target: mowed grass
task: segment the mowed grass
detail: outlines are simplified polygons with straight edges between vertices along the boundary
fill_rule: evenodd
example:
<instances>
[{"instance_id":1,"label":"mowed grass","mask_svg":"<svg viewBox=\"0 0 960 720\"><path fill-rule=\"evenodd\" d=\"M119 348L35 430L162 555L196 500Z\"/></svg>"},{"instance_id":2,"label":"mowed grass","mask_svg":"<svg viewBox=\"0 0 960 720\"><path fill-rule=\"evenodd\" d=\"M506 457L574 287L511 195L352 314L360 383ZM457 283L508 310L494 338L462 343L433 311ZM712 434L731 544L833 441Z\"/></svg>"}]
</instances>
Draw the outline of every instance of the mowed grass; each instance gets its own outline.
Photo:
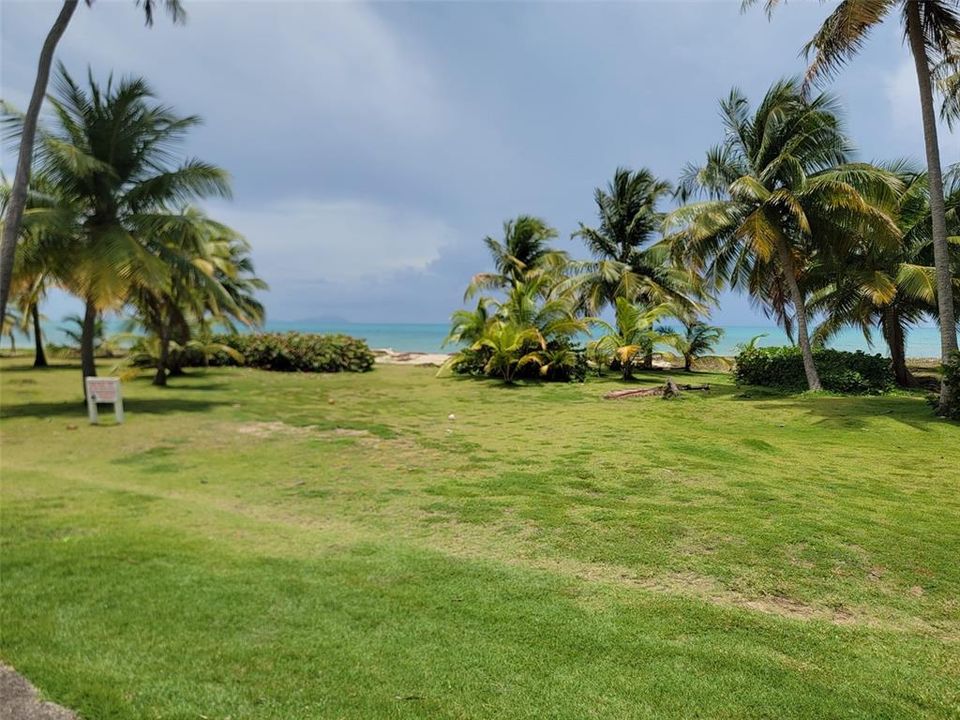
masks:
<instances>
[{"instance_id":1,"label":"mowed grass","mask_svg":"<svg viewBox=\"0 0 960 720\"><path fill-rule=\"evenodd\" d=\"M22 360L2 363L2 589L0 655L53 698L89 720L161 718L960 718L960 426L934 419L920 396L874 398L792 397L735 388L725 375L703 376L715 390L670 402L657 399L601 400L618 380L509 388L488 382L435 378L432 369L381 367L366 375L283 375L243 369L199 371L161 391L140 380L125 384L127 421L123 426L88 426L79 396L79 369L33 370Z\"/></svg>"}]
</instances>

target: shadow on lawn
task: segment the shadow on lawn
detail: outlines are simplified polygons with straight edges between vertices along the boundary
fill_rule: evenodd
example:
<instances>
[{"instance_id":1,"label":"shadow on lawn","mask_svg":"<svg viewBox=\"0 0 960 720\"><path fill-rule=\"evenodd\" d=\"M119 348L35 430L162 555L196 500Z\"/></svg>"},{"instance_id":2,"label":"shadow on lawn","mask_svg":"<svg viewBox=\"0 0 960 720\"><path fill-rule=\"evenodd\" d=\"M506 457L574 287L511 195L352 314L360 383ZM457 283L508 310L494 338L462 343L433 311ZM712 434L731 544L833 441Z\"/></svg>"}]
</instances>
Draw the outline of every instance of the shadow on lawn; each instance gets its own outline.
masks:
<instances>
[{"instance_id":1,"label":"shadow on lawn","mask_svg":"<svg viewBox=\"0 0 960 720\"><path fill-rule=\"evenodd\" d=\"M731 397L735 402L751 402L762 403L765 408L803 413L817 419L816 424L829 428L844 429L867 429L870 421L882 418L890 418L917 430L928 432L931 425L948 422L935 416L932 408L918 395L852 396L817 395L793 395L776 393L764 388L751 388L742 388Z\"/></svg>"},{"instance_id":2,"label":"shadow on lawn","mask_svg":"<svg viewBox=\"0 0 960 720\"><path fill-rule=\"evenodd\" d=\"M146 399L124 399L124 409L127 414L159 415L189 412L204 412L229 403L220 401L187 399L181 398L148 398ZM84 418L86 414L86 405L80 402L70 401L68 402L38 402L4 405L0 410L0 419L27 417L63 417ZM102 412L111 412L108 406L103 406Z\"/></svg>"}]
</instances>

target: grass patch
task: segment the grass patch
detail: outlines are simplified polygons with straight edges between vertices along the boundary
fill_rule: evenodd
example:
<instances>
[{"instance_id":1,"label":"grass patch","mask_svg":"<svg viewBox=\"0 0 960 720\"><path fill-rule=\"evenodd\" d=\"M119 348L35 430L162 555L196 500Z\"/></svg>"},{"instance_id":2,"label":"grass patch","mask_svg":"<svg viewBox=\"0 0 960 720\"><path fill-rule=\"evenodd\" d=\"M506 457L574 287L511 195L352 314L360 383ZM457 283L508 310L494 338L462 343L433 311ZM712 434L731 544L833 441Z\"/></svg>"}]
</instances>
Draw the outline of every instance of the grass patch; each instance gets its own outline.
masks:
<instances>
[{"instance_id":1,"label":"grass patch","mask_svg":"<svg viewBox=\"0 0 960 720\"><path fill-rule=\"evenodd\" d=\"M125 386L127 423L107 428L86 425L76 368L54 368L35 375L19 361L6 360L2 372L0 655L55 700L93 718L633 717L638 718L953 718L960 703L960 512L959 427L933 418L921 396L849 398L740 391L724 375L700 375L716 389L677 403L651 399L609 402L599 396L619 383L609 378L578 385L534 385L501 392L491 383L435 379L429 369L387 366L367 375L290 375L222 368L179 378L165 391L138 380Z\"/></svg>"}]
</instances>

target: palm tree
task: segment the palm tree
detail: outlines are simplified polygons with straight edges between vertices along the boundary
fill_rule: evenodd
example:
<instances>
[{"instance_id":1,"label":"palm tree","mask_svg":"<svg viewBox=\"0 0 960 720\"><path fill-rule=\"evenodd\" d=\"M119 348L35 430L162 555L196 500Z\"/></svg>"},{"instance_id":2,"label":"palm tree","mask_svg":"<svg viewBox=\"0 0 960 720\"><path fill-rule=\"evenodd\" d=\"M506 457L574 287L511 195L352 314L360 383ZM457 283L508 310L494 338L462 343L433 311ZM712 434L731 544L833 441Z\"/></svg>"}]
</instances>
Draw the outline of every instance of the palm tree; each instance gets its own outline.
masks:
<instances>
[{"instance_id":1,"label":"palm tree","mask_svg":"<svg viewBox=\"0 0 960 720\"><path fill-rule=\"evenodd\" d=\"M77 291L76 254L82 237L83 209L64 194L53 180L41 167L34 170L27 196L13 272L12 290L18 297L21 311L33 317L33 332L36 348L35 367L46 367L40 328L39 304L44 299L48 286L56 286L73 292ZM0 187L0 205L5 207L12 193L11 187L5 184Z\"/></svg>"},{"instance_id":2,"label":"palm tree","mask_svg":"<svg viewBox=\"0 0 960 720\"><path fill-rule=\"evenodd\" d=\"M511 322L497 321L488 325L483 335L473 348L477 350L484 349L488 351L488 358L484 370L491 375L498 375L508 384L512 384L518 370L529 364L541 364L540 355L534 350L530 350L531 345L535 345L540 341L535 328L521 326Z\"/></svg>"},{"instance_id":3,"label":"palm tree","mask_svg":"<svg viewBox=\"0 0 960 720\"><path fill-rule=\"evenodd\" d=\"M509 288L521 282L530 274L556 274L565 269L568 259L565 253L551 249L548 242L557 237L557 231L540 218L522 215L503 223L503 242L488 236L483 239L494 262L495 271L476 274L468 287L464 298L469 298L482 290Z\"/></svg>"},{"instance_id":4,"label":"palm tree","mask_svg":"<svg viewBox=\"0 0 960 720\"><path fill-rule=\"evenodd\" d=\"M806 47L806 53L814 56L807 73L808 82L817 80L836 72L859 51L870 31L885 20L893 11L898 10L912 54L918 82L925 143L932 226L932 241L936 274L942 362L947 363L958 348L946 221L945 197L940 157L934 98L933 69L939 66L951 68L954 73L960 64L960 0L841 0ZM946 415L954 403L957 390L944 381L941 385L939 411ZM782 0L764 0L768 15ZM743 8L754 5L759 0L743 0Z\"/></svg>"},{"instance_id":5,"label":"palm tree","mask_svg":"<svg viewBox=\"0 0 960 720\"><path fill-rule=\"evenodd\" d=\"M813 294L809 310L825 314L825 318L814 334L814 341L821 345L846 325L860 328L868 342L872 343L872 330L878 328L889 350L896 381L902 386L908 387L916 384L906 364L905 342L911 326L923 319L938 319L936 272L933 266L929 195L926 176L906 163L893 163L889 168L902 179L903 189L898 195L895 213L903 235L901 243L891 246L865 244L856 250L831 259L823 269L824 286ZM951 236L960 236L960 165L945 175L947 187L947 227ZM952 272L954 289L960 291L960 249L952 248ZM960 296L958 292L954 296L955 305Z\"/></svg>"},{"instance_id":6,"label":"palm tree","mask_svg":"<svg viewBox=\"0 0 960 720\"><path fill-rule=\"evenodd\" d=\"M18 308L21 313L23 329L25 333L32 334L34 341L35 349L34 368L46 368L48 364L44 348L43 337L39 307L41 302L45 295L47 279L45 275L39 274L30 279L18 294Z\"/></svg>"},{"instance_id":7,"label":"palm tree","mask_svg":"<svg viewBox=\"0 0 960 720\"><path fill-rule=\"evenodd\" d=\"M94 375L93 331L96 318L102 310L123 305L132 287L164 286L173 257L171 247L155 229L164 226L157 219L178 214L170 209L210 195L229 196L228 177L223 170L193 158L174 165L174 151L189 130L200 122L196 116L180 117L167 107L152 102L153 94L143 79L129 78L101 87L90 74L88 91L81 88L61 65L55 82L57 91L50 101L58 121L53 130L44 132L38 154L41 167L66 203L82 212L77 241L72 253L68 284L85 301L84 330L81 346L81 363L84 376Z\"/></svg>"},{"instance_id":8,"label":"palm tree","mask_svg":"<svg viewBox=\"0 0 960 720\"><path fill-rule=\"evenodd\" d=\"M6 311L6 312L0 324L0 337L6 335L9 339L12 355L16 356L17 352L16 347L16 332L21 330L23 323L23 319L19 312L11 308Z\"/></svg>"},{"instance_id":9,"label":"palm tree","mask_svg":"<svg viewBox=\"0 0 960 720\"><path fill-rule=\"evenodd\" d=\"M867 165L847 164L850 149L838 119L836 102L827 94L805 99L796 80L784 80L773 85L752 115L748 100L736 89L720 105L727 138L708 152L705 165L686 168L679 196L685 199L698 192L711 199L687 205L673 212L666 224L682 228L671 239L678 255L706 275L717 289L727 282L732 287L742 286L791 332L794 322L808 385L812 391L822 388L813 357L805 307L807 276L820 247L844 242L856 230L878 242L894 242L899 232L890 216L870 202L870 197L890 198L896 179Z\"/></svg>"},{"instance_id":10,"label":"palm tree","mask_svg":"<svg viewBox=\"0 0 960 720\"><path fill-rule=\"evenodd\" d=\"M471 345L477 342L482 336L487 325L491 320L490 306L494 303L490 298L481 297L474 310L459 309L454 312L451 318L451 329L443 342L444 346L453 343Z\"/></svg>"},{"instance_id":11,"label":"palm tree","mask_svg":"<svg viewBox=\"0 0 960 720\"><path fill-rule=\"evenodd\" d=\"M170 349L184 349L190 346L192 327L198 324L208 325L212 321L226 324L235 321L247 326L259 325L263 315L262 307L251 294L254 288L266 287L261 281L245 274L252 271L252 265L244 254L249 248L244 239L229 228L208 218L193 207L178 214L160 212L152 215L142 214L134 219L137 236L160 238L155 247L168 269L162 281L134 282L129 299L142 323L157 340L155 385L165 386L169 369L179 370L179 365L170 362Z\"/></svg>"},{"instance_id":12,"label":"palm tree","mask_svg":"<svg viewBox=\"0 0 960 720\"><path fill-rule=\"evenodd\" d=\"M4 315L10 292L16 248L29 187L39 113L46 92L56 47L67 27L78 5L78 0L64 0L63 5L48 34L41 49L35 83L21 129L17 164L9 203L7 207L0 246L0 316ZM186 16L179 0L160 0L175 23L184 21ZM137 4L143 7L147 26L152 25L154 9L159 0L137 0ZM86 0L88 6L94 0Z\"/></svg>"},{"instance_id":13,"label":"palm tree","mask_svg":"<svg viewBox=\"0 0 960 720\"><path fill-rule=\"evenodd\" d=\"M577 298L559 267L554 268L552 259L544 263L536 259L514 276L505 275L506 289L500 298L481 296L474 310L459 310L453 313L450 332L444 342L464 343L467 347L451 357L440 371L445 372L451 368L476 374L499 375L508 383L514 380L517 373L530 365L537 365L540 376L550 379L570 379L579 362L579 351L574 346L576 335L588 332L589 321L578 316ZM502 287L502 282L491 280L480 283L495 287ZM540 257L548 257L551 252L547 248Z\"/></svg>"},{"instance_id":14,"label":"palm tree","mask_svg":"<svg viewBox=\"0 0 960 720\"><path fill-rule=\"evenodd\" d=\"M633 172L624 168L618 168L606 189L598 188L594 191L600 224L595 229L582 223L573 235L581 239L597 260L593 263L580 263L578 281L587 311L595 314L606 305L613 305L618 296L632 301L641 300L648 303L671 302L691 309L695 308L693 279L686 270L671 265L669 249L658 240L665 215L657 206L670 195L672 189L669 183L658 179L646 168Z\"/></svg>"},{"instance_id":15,"label":"palm tree","mask_svg":"<svg viewBox=\"0 0 960 720\"><path fill-rule=\"evenodd\" d=\"M724 332L721 328L709 325L699 320L682 321L684 332L674 334L674 346L682 355L684 359L684 371L691 372L692 362L697 358L712 353L717 343L722 339Z\"/></svg>"},{"instance_id":16,"label":"palm tree","mask_svg":"<svg viewBox=\"0 0 960 720\"><path fill-rule=\"evenodd\" d=\"M597 342L600 349L614 355L618 360L623 379L630 380L637 360L654 351L656 345L662 343L673 344L674 337L672 332L659 329L656 324L667 316L676 316L677 309L667 302L652 307L633 303L622 297L615 299L615 320L613 324L598 319L593 322L605 332Z\"/></svg>"}]
</instances>

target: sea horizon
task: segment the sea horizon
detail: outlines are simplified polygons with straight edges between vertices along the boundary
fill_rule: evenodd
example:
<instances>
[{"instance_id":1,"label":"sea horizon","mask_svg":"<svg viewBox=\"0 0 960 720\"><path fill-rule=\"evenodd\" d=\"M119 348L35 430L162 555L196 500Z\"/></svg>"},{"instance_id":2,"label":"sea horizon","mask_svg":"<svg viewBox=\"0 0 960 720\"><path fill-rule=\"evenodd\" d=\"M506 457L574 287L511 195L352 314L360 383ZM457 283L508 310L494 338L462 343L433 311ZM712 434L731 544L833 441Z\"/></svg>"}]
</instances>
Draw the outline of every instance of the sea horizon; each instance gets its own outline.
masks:
<instances>
[{"instance_id":1,"label":"sea horizon","mask_svg":"<svg viewBox=\"0 0 960 720\"><path fill-rule=\"evenodd\" d=\"M263 328L268 331L290 331L346 334L365 340L372 349L387 349L400 352L451 353L459 349L456 344L442 345L450 329L449 323L388 323L333 321L314 321L306 319L297 321L268 320ZM757 341L759 346L790 345L790 340L782 329L774 325L716 325L725 331L717 346L715 355L736 355L737 347L760 335L764 336ZM908 334L906 344L907 356L913 358L937 358L940 354L939 329L935 326L913 327ZM837 334L826 346L834 349L852 351L860 350L872 354L889 355L880 332L874 332L872 347L858 329L846 328ZM582 342L589 340L590 336L583 336Z\"/></svg>"}]
</instances>

